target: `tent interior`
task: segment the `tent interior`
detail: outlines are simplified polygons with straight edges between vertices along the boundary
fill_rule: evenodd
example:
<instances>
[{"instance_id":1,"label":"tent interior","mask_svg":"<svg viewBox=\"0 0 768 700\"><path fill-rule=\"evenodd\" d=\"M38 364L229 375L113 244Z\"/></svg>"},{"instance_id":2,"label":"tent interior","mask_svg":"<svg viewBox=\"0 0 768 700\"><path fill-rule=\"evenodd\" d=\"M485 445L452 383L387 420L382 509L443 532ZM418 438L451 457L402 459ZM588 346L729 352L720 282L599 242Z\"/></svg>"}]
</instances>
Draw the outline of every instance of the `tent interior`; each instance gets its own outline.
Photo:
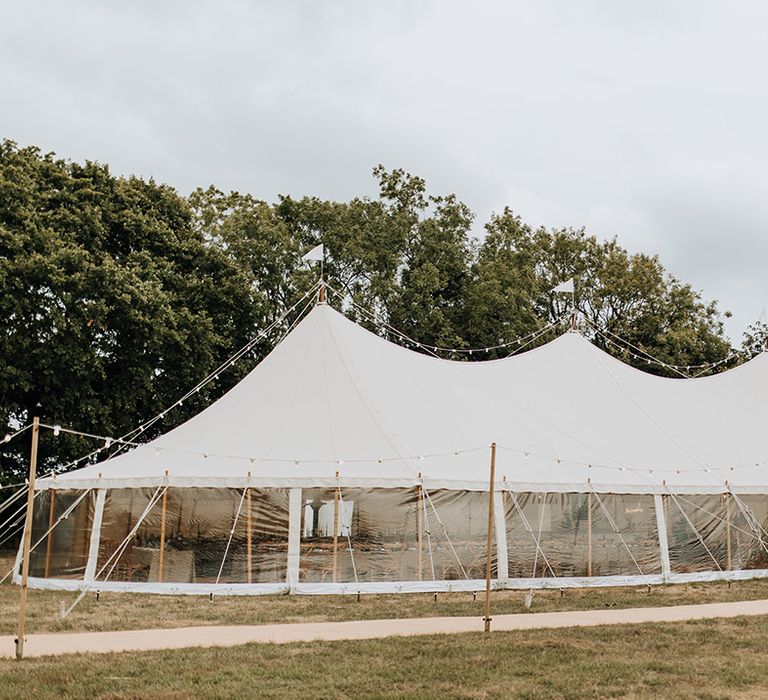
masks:
<instances>
[{"instance_id":1,"label":"tent interior","mask_svg":"<svg viewBox=\"0 0 768 700\"><path fill-rule=\"evenodd\" d=\"M544 345L500 360L459 362L416 353L365 330L325 303L318 303L244 380L193 418L155 439L96 464L37 480L29 584L38 588L198 594L344 593L476 590L484 586L490 521L493 588L573 587L748 578L768 575L768 494L765 391L768 387L768 352L721 374L692 379L660 378L624 364L572 331ZM492 452L496 479L488 481Z\"/></svg>"}]
</instances>

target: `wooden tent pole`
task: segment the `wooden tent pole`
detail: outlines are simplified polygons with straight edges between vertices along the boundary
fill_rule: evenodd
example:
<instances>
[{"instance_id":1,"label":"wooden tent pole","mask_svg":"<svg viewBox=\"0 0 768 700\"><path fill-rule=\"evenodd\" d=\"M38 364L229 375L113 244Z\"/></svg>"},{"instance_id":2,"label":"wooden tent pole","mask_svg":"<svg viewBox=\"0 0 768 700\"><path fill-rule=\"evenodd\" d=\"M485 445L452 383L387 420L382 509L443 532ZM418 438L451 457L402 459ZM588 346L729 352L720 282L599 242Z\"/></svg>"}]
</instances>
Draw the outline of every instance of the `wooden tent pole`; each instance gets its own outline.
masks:
<instances>
[{"instance_id":1,"label":"wooden tent pole","mask_svg":"<svg viewBox=\"0 0 768 700\"><path fill-rule=\"evenodd\" d=\"M246 526L247 530L246 535L246 547L247 569L247 582L252 584L252 522L251 499L251 491L250 487L246 487ZM249 479L251 475L249 471Z\"/></svg>"},{"instance_id":2,"label":"wooden tent pole","mask_svg":"<svg viewBox=\"0 0 768 700\"><path fill-rule=\"evenodd\" d=\"M417 511L416 515L417 539L417 576L419 581L421 581L423 577L423 525L422 521L423 515L423 488L420 482L417 487ZM421 478L421 474L419 474L419 478Z\"/></svg>"},{"instance_id":3,"label":"wooden tent pole","mask_svg":"<svg viewBox=\"0 0 768 700\"><path fill-rule=\"evenodd\" d=\"M727 569L732 570L732 549L731 526L731 522L730 493L725 493L726 521L727 549Z\"/></svg>"},{"instance_id":4,"label":"wooden tent pole","mask_svg":"<svg viewBox=\"0 0 768 700\"><path fill-rule=\"evenodd\" d=\"M56 489L50 489L49 492L50 496L49 515L48 530L49 532L46 545L46 551L44 571L44 577L47 579L49 575L50 563L52 552L52 546L54 534L53 528L54 522L55 503L56 493Z\"/></svg>"},{"instance_id":5,"label":"wooden tent pole","mask_svg":"<svg viewBox=\"0 0 768 700\"><path fill-rule=\"evenodd\" d=\"M496 443L491 443L491 454L489 488L488 523L487 532L487 549L485 605L484 630L487 634L491 629L490 604L491 580L492 558L492 540L494 516L494 490L495 474L496 452Z\"/></svg>"},{"instance_id":6,"label":"wooden tent pole","mask_svg":"<svg viewBox=\"0 0 768 700\"><path fill-rule=\"evenodd\" d=\"M334 523L333 538L332 561L332 581L336 583L337 577L338 553L338 534L339 530L338 526L339 522L339 488L338 483L334 493ZM339 472L337 470L336 475L337 481L339 476Z\"/></svg>"},{"instance_id":7,"label":"wooden tent pole","mask_svg":"<svg viewBox=\"0 0 768 700\"><path fill-rule=\"evenodd\" d=\"M19 613L18 630L16 642L16 657L19 661L23 658L26 617L27 592L28 582L32 527L34 497L39 435L39 418L34 416L32 430L28 493L23 542L23 551Z\"/></svg>"},{"instance_id":8,"label":"wooden tent pole","mask_svg":"<svg viewBox=\"0 0 768 700\"><path fill-rule=\"evenodd\" d=\"M588 492L587 507L588 510L587 515L588 545L587 576L590 577L593 575L593 548L592 525L592 493Z\"/></svg>"},{"instance_id":9,"label":"wooden tent pole","mask_svg":"<svg viewBox=\"0 0 768 700\"><path fill-rule=\"evenodd\" d=\"M167 488L166 487L162 494L161 516L160 539L159 564L158 577L158 582L163 582L164 568L164 552L165 546L166 524L167 492ZM167 478L168 473L166 470L165 474Z\"/></svg>"}]
</instances>

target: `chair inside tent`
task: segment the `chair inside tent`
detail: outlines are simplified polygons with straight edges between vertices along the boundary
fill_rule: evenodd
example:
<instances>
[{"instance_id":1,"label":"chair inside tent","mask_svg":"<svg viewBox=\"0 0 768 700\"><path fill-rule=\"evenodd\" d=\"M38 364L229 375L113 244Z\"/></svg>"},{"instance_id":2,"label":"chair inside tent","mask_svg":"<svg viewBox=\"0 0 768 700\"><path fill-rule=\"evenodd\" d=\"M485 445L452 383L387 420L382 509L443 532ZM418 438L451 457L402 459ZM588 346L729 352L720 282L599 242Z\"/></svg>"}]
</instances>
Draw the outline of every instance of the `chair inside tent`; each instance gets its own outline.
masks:
<instances>
[{"instance_id":1,"label":"chair inside tent","mask_svg":"<svg viewBox=\"0 0 768 700\"><path fill-rule=\"evenodd\" d=\"M34 588L198 594L301 594L477 590L484 585L489 514L492 505L492 584L494 588L577 587L749 578L768 574L768 449L766 445L768 353L721 374L697 379L663 379L630 367L597 348L577 332L567 332L543 346L502 360L461 362L436 358L395 345L353 323L326 303L318 303L242 382L193 418L156 439L104 461L37 481L29 585ZM496 443L495 483L488 483L492 443Z\"/></svg>"}]
</instances>

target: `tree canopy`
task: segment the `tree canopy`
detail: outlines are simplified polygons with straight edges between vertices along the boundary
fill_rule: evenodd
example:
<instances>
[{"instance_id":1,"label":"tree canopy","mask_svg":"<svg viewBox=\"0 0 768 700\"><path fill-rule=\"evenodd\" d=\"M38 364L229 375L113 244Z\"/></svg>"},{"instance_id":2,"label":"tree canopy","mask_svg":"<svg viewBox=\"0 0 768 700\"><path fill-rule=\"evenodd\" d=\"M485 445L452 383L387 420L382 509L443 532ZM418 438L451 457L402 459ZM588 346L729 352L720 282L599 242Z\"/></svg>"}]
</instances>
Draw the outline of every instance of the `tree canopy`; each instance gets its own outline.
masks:
<instances>
[{"instance_id":1,"label":"tree canopy","mask_svg":"<svg viewBox=\"0 0 768 700\"><path fill-rule=\"evenodd\" d=\"M316 282L316 271L301 263L301 254L321 241L326 249L325 277L333 294L332 303L363 325L396 338L379 324L385 324L424 344L465 349L500 345L546 327L569 311L570 298L550 291L557 284L573 276L583 332L607 350L647 370L668 373L668 368L644 364L610 341L614 334L665 362L686 366L721 361L732 353L717 305L666 272L657 256L628 252L615 240L600 240L581 229L531 228L509 208L491 216L481 237L473 235L474 213L454 194L430 194L425 181L400 169L373 168L380 194L339 202L285 195L272 204L249 195L202 187L186 198L167 185L132 177L117 177L99 162L74 163L4 140L0 145L0 416L10 429L38 415L45 421L104 435L121 435L165 408L262 329L279 319ZM247 373L287 328L288 320L206 390L167 415L153 430L163 431L189 417ZM80 438L45 434L45 466L58 465L88 452L94 445ZM23 473L26 446L15 440L3 447L0 478L9 481ZM745 351L754 352L764 328L754 327L744 342ZM513 347L478 353L482 359L508 355ZM552 339L555 330L542 333L536 342Z\"/></svg>"}]
</instances>

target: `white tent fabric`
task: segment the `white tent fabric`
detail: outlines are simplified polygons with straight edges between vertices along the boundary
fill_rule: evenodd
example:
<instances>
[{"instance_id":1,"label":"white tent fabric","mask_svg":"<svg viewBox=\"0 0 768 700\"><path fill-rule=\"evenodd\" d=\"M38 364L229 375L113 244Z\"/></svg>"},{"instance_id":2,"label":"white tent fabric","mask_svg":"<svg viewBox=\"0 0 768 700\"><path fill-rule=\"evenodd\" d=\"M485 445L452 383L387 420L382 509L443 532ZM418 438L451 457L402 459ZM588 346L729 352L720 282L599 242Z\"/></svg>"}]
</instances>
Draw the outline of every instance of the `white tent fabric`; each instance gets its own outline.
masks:
<instances>
[{"instance_id":1,"label":"white tent fabric","mask_svg":"<svg viewBox=\"0 0 768 700\"><path fill-rule=\"evenodd\" d=\"M457 362L427 356L397 346L354 324L327 304L318 304L243 381L197 416L160 437L121 456L39 482L38 488L103 488L171 486L266 487L355 486L410 487L422 480L429 488L486 489L490 442L498 443L497 478L519 490L552 492L656 493L768 493L768 407L764 399L768 385L768 352L740 367L712 377L692 379L659 378L630 367L603 352L577 333L567 333L542 347L501 361Z\"/></svg>"},{"instance_id":2,"label":"white tent fabric","mask_svg":"<svg viewBox=\"0 0 768 700\"><path fill-rule=\"evenodd\" d=\"M37 513L40 535L54 516L76 510L38 553L29 586L40 588L198 594L338 593L477 590L485 568L490 444L498 445L493 511L495 588L625 585L767 576L768 468L767 422L768 352L738 368L704 379L665 379L628 367L572 331L537 349L499 361L453 362L406 350L358 326L326 304L320 302L244 380L197 416L154 440L104 462L37 481L42 507Z\"/></svg>"}]
</instances>

